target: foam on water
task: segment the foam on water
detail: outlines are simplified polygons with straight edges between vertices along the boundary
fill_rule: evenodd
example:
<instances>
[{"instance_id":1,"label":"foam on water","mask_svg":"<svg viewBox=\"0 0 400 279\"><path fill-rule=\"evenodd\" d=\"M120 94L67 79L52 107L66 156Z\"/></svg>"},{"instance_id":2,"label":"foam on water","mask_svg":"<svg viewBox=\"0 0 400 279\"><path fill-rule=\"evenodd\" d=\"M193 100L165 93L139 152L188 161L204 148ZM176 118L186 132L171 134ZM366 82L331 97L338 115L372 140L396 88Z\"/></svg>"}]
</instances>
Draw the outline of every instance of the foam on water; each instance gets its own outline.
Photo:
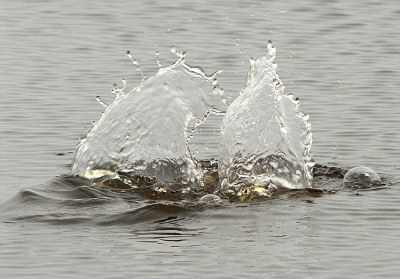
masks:
<instances>
[{"instance_id":1,"label":"foam on water","mask_svg":"<svg viewBox=\"0 0 400 279\"><path fill-rule=\"evenodd\" d=\"M269 196L273 190L280 186L293 189L312 187L312 168L314 164L310 151L312 143L312 137L311 126L308 120L308 116L299 110L299 101L290 94L284 93L284 87L277 73L277 66L274 62L276 50L269 41L267 55L257 60L251 60L251 68L248 74L246 83L239 96L229 107L223 120L221 131L219 162L219 175L222 191L229 194L240 195L246 195L253 192L259 195Z\"/></svg>"},{"instance_id":2,"label":"foam on water","mask_svg":"<svg viewBox=\"0 0 400 279\"><path fill-rule=\"evenodd\" d=\"M128 93L114 85L113 91L116 95L115 101L108 106L98 97L98 101L107 108L101 118L93 127L86 137L78 144L72 166L71 174L76 174L90 173L94 170L107 170L115 172L122 172L131 176L145 177L154 179L155 184L173 187L203 187L202 171L197 162L193 157L188 145L189 140L196 127L206 119L210 112L225 112L226 104L223 98L223 90L218 86L215 76L219 71L208 77L201 68L188 66L185 61L185 53L176 51L174 47L172 51L180 58L169 67L159 69L158 73L145 81ZM138 63L128 51L127 55L138 68Z\"/></svg>"}]
</instances>

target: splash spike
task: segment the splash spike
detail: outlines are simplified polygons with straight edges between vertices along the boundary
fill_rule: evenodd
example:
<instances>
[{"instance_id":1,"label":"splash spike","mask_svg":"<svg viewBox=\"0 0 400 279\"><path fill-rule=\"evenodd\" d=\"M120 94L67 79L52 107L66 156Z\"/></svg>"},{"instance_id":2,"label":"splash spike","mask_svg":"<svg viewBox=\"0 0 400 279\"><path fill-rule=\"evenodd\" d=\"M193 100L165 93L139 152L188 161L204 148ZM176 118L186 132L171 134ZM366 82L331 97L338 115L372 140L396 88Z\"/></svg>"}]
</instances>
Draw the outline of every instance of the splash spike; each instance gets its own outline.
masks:
<instances>
[{"instance_id":1,"label":"splash spike","mask_svg":"<svg viewBox=\"0 0 400 279\"><path fill-rule=\"evenodd\" d=\"M267 46L268 51L268 55L269 55L272 61L276 58L276 47L273 45L271 40L269 40Z\"/></svg>"},{"instance_id":2,"label":"splash spike","mask_svg":"<svg viewBox=\"0 0 400 279\"><path fill-rule=\"evenodd\" d=\"M101 98L100 96L96 96L96 101L104 107L107 108L108 106Z\"/></svg>"},{"instance_id":3,"label":"splash spike","mask_svg":"<svg viewBox=\"0 0 400 279\"><path fill-rule=\"evenodd\" d=\"M163 68L162 64L160 62L159 57L159 53L160 52L156 51L156 60L157 64L160 69Z\"/></svg>"}]
</instances>

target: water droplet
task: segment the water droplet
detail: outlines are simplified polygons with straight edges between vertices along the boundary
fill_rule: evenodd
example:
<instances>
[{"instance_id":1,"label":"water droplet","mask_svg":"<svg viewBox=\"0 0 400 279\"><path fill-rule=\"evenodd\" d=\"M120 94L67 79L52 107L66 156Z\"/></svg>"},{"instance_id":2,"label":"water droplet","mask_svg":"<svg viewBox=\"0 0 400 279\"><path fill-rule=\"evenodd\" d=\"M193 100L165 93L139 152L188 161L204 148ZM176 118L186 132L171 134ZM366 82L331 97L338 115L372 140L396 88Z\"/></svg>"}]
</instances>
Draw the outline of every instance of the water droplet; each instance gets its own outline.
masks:
<instances>
[{"instance_id":1,"label":"water droplet","mask_svg":"<svg viewBox=\"0 0 400 279\"><path fill-rule=\"evenodd\" d=\"M171 52L177 56L181 59L184 60L182 59L186 57L186 52L181 51L177 51L176 47L174 46L172 46L171 51Z\"/></svg>"},{"instance_id":2,"label":"water droplet","mask_svg":"<svg viewBox=\"0 0 400 279\"><path fill-rule=\"evenodd\" d=\"M176 54L177 51L175 46L172 46L171 48L171 52L174 54Z\"/></svg>"}]
</instances>

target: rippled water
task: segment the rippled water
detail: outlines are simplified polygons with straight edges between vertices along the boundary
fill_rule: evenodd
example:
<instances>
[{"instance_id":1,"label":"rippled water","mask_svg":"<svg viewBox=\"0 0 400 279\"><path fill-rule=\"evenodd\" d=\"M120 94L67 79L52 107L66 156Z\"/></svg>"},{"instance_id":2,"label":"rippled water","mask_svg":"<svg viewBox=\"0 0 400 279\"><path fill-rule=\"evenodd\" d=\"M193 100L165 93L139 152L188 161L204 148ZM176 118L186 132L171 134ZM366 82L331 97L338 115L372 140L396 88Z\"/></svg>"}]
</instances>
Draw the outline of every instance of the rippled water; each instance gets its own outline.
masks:
<instances>
[{"instance_id":1,"label":"rippled water","mask_svg":"<svg viewBox=\"0 0 400 279\"><path fill-rule=\"evenodd\" d=\"M300 3L275 1L236 1L228 3L177 1L136 4L120 1L105 3L6 1L1 9L0 84L2 99L0 106L0 186L2 190L0 224L0 267L2 276L9 278L74 278L88 276L103 278L133 277L211 278L298 278L311 277L395 278L399 276L399 171L400 139L399 124L400 52L398 47L400 6L394 1L304 1ZM309 114L314 130L313 157L317 163L331 168L318 167L314 180L321 192L285 192L273 199L248 203L200 204L197 197L183 201L160 196L147 197L140 193L127 193L89 187L87 181L63 176L69 173L75 146L91 127L91 121L99 119L104 109L94 98L99 94L107 104L116 96L107 93L124 77L132 90L143 78L125 55L127 49L131 50L146 77L154 75L158 68L155 57L158 50L161 64L168 65L174 56L168 52L172 45L189 53L188 64L201 65L208 73L223 68L218 80L233 101L244 83L250 57L258 58L265 54L268 38L278 46L279 77L285 82L285 91L300 97L302 110ZM214 116L198 129L191 143L202 159L217 157L220 116ZM340 185L344 170L362 164L378 172L384 182L382 186L366 190L345 189Z\"/></svg>"}]
</instances>

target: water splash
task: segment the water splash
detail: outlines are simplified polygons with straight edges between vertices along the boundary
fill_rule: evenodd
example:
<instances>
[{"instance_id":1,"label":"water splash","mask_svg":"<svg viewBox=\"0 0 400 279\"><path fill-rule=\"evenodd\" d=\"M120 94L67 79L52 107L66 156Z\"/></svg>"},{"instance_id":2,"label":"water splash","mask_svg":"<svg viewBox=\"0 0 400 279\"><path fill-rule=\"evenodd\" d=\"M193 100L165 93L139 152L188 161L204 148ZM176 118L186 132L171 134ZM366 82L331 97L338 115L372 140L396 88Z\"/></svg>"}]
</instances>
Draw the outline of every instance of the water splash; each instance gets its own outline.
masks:
<instances>
[{"instance_id":1,"label":"water splash","mask_svg":"<svg viewBox=\"0 0 400 279\"><path fill-rule=\"evenodd\" d=\"M242 196L254 195L269 196L278 187L284 187L292 189L312 187L312 174L313 160L310 152L312 141L311 125L308 121L308 116L299 110L299 101L290 94L284 93L284 87L277 73L277 66L274 62L276 50L269 41L268 46L268 55L257 60L251 60L251 68L248 74L246 83L239 96L229 107L223 120L221 131L219 162L219 178L221 182L221 188L224 193Z\"/></svg>"},{"instance_id":2,"label":"water splash","mask_svg":"<svg viewBox=\"0 0 400 279\"><path fill-rule=\"evenodd\" d=\"M188 142L192 133L198 125L205 121L210 112L220 113L226 111L226 104L223 98L223 90L219 87L214 74L207 76L201 68L188 66L185 61L186 53L173 50L178 57L177 61L167 68L160 68L157 74L145 81L128 93L123 93L123 89L114 86L113 91L117 95L115 101L107 107L101 118L94 126L85 139L78 144L72 166L71 174L78 174L89 173L94 170L106 170L123 173L132 176L153 178L156 184L175 188L203 186L202 171L189 149ZM139 64L128 51L127 55L138 68Z\"/></svg>"}]
</instances>

